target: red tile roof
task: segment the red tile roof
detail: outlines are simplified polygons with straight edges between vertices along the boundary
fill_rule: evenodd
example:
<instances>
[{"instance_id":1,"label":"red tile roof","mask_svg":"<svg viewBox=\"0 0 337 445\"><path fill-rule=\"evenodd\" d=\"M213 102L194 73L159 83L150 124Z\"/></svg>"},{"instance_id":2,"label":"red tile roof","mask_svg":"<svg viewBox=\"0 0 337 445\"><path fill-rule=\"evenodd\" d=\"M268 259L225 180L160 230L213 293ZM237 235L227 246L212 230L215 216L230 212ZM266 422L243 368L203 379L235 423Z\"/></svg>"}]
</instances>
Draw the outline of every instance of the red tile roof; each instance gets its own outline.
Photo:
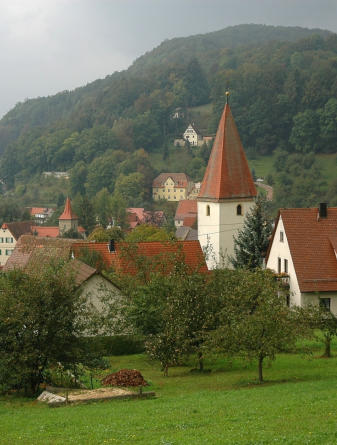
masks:
<instances>
[{"instance_id":1,"label":"red tile roof","mask_svg":"<svg viewBox=\"0 0 337 445\"><path fill-rule=\"evenodd\" d=\"M8 259L3 270L7 270L15 268L24 268L30 263L37 267L41 260L41 255L45 258L55 256L60 259L68 259L70 256L70 249L75 240L70 239L54 238L46 238L29 235L24 235L19 238L12 254ZM78 239L75 243L79 244Z\"/></svg>"},{"instance_id":2,"label":"red tile roof","mask_svg":"<svg viewBox=\"0 0 337 445\"><path fill-rule=\"evenodd\" d=\"M141 224L149 224L159 226L166 222L164 211L148 211L143 208L127 208L128 218L128 222L131 229L133 229L137 226Z\"/></svg>"},{"instance_id":3,"label":"red tile roof","mask_svg":"<svg viewBox=\"0 0 337 445\"><path fill-rule=\"evenodd\" d=\"M66 200L65 207L63 212L59 218L61 220L67 220L78 219L77 215L73 212L71 205L70 199L68 197Z\"/></svg>"},{"instance_id":4,"label":"red tile roof","mask_svg":"<svg viewBox=\"0 0 337 445\"><path fill-rule=\"evenodd\" d=\"M197 215L192 215L194 216L188 216L183 219L183 226L191 227L192 228L196 223L197 219Z\"/></svg>"},{"instance_id":5,"label":"red tile roof","mask_svg":"<svg viewBox=\"0 0 337 445\"><path fill-rule=\"evenodd\" d=\"M48 209L44 208L37 207L33 207L31 208L30 209L30 214L33 216L37 214L41 214L46 213L44 212Z\"/></svg>"},{"instance_id":6,"label":"red tile roof","mask_svg":"<svg viewBox=\"0 0 337 445\"><path fill-rule=\"evenodd\" d=\"M186 188L191 180L185 173L162 173L154 179L153 183L153 187L164 187L164 184L169 177L174 181L176 187L179 187Z\"/></svg>"},{"instance_id":7,"label":"red tile roof","mask_svg":"<svg viewBox=\"0 0 337 445\"><path fill-rule=\"evenodd\" d=\"M59 227L57 226L39 226L35 225L37 226L31 226L32 233L37 236L42 237L48 237L55 238L59 236Z\"/></svg>"},{"instance_id":8,"label":"red tile roof","mask_svg":"<svg viewBox=\"0 0 337 445\"><path fill-rule=\"evenodd\" d=\"M201 187L198 199L212 200L216 201L231 198L255 197L257 193L240 138L236 125L228 104L226 104L220 121L207 167Z\"/></svg>"},{"instance_id":9,"label":"red tile roof","mask_svg":"<svg viewBox=\"0 0 337 445\"><path fill-rule=\"evenodd\" d=\"M193 241L159 242L119 243L115 243L115 251L109 252L109 243L85 242L78 244L73 244L73 250L76 257L79 256L81 248L86 248L96 251L100 253L104 262L108 267L112 267L127 274L135 274L138 268L137 261L143 262L142 259L152 260L156 270L162 270L166 273L169 272L169 256L172 255L172 262L180 261L184 262L191 270L199 270L204 273L208 271L204 256L201 249L199 241Z\"/></svg>"},{"instance_id":10,"label":"red tile roof","mask_svg":"<svg viewBox=\"0 0 337 445\"><path fill-rule=\"evenodd\" d=\"M185 217L189 217L195 215L197 215L197 201L193 200L183 200L179 201L175 216L175 219L178 220L184 219Z\"/></svg>"},{"instance_id":11,"label":"red tile roof","mask_svg":"<svg viewBox=\"0 0 337 445\"><path fill-rule=\"evenodd\" d=\"M71 247L75 240L67 239L61 239L36 237L29 235L22 235L18 241L12 254L7 261L2 270L7 271L14 269L25 269L29 271L36 271L41 266L41 262L45 263L45 262L54 258L66 260L66 267L70 268L74 274L75 284L79 286L97 272L95 269L76 259L70 262ZM75 244L79 244L77 239Z\"/></svg>"},{"instance_id":12,"label":"red tile roof","mask_svg":"<svg viewBox=\"0 0 337 445\"><path fill-rule=\"evenodd\" d=\"M318 208L298 209L281 209L279 215L282 219L298 281L301 292L337 291L337 261L336 257L337 253L337 207L327 209L327 218L318 218Z\"/></svg>"}]
</instances>

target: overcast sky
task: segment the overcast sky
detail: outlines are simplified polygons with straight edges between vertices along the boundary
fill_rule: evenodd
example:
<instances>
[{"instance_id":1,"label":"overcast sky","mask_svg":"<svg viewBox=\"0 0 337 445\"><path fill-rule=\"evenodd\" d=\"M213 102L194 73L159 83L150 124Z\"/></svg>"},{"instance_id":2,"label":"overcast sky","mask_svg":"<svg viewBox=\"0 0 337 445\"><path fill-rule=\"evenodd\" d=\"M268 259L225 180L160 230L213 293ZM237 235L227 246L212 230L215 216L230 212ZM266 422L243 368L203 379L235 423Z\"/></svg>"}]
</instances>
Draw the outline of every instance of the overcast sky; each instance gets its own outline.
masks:
<instances>
[{"instance_id":1,"label":"overcast sky","mask_svg":"<svg viewBox=\"0 0 337 445\"><path fill-rule=\"evenodd\" d=\"M28 0L0 0L0 117L18 102L28 98L53 94L66 89L71 89L120 70L126 69L136 58L160 44L164 39L214 31L233 25L248 23L297 26L328 29L337 33L337 0Z\"/></svg>"}]
</instances>

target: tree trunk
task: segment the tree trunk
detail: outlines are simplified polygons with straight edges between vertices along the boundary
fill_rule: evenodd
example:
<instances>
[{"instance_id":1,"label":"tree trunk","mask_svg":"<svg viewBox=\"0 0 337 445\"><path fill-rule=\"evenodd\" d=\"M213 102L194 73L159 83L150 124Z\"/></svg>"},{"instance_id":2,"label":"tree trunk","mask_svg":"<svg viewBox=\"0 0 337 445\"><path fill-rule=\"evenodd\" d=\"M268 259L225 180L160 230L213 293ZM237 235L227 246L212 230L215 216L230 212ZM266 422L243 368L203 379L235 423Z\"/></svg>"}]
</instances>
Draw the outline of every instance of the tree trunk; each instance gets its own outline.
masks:
<instances>
[{"instance_id":1,"label":"tree trunk","mask_svg":"<svg viewBox=\"0 0 337 445\"><path fill-rule=\"evenodd\" d=\"M325 335L324 338L325 350L323 356L323 357L327 358L331 358L331 337L327 335Z\"/></svg>"},{"instance_id":2,"label":"tree trunk","mask_svg":"<svg viewBox=\"0 0 337 445\"><path fill-rule=\"evenodd\" d=\"M263 355L260 354L259 356L258 363L258 370L259 378L258 376L259 382L259 383L263 383L263 359L264 359Z\"/></svg>"},{"instance_id":3,"label":"tree trunk","mask_svg":"<svg viewBox=\"0 0 337 445\"><path fill-rule=\"evenodd\" d=\"M198 351L198 356L199 366L199 370L201 373L204 369L204 359L201 351Z\"/></svg>"},{"instance_id":4,"label":"tree trunk","mask_svg":"<svg viewBox=\"0 0 337 445\"><path fill-rule=\"evenodd\" d=\"M163 367L163 371L164 377L168 377L168 366L166 363Z\"/></svg>"}]
</instances>

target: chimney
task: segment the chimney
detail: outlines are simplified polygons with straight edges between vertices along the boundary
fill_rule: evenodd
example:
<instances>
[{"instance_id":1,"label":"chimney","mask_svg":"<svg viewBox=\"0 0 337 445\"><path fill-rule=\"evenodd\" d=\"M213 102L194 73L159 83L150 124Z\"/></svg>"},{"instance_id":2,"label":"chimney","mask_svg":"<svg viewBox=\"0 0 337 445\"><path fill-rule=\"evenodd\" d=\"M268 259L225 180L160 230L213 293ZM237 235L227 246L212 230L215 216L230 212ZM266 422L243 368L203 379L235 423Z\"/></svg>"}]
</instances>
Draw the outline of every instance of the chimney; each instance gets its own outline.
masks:
<instances>
[{"instance_id":1,"label":"chimney","mask_svg":"<svg viewBox=\"0 0 337 445\"><path fill-rule=\"evenodd\" d=\"M115 250L115 243L114 239L112 239L109 241L108 250L109 248L109 252L114 252Z\"/></svg>"},{"instance_id":2,"label":"chimney","mask_svg":"<svg viewBox=\"0 0 337 445\"><path fill-rule=\"evenodd\" d=\"M328 211L327 203L320 203L319 206L319 218L327 218L327 209Z\"/></svg>"}]
</instances>

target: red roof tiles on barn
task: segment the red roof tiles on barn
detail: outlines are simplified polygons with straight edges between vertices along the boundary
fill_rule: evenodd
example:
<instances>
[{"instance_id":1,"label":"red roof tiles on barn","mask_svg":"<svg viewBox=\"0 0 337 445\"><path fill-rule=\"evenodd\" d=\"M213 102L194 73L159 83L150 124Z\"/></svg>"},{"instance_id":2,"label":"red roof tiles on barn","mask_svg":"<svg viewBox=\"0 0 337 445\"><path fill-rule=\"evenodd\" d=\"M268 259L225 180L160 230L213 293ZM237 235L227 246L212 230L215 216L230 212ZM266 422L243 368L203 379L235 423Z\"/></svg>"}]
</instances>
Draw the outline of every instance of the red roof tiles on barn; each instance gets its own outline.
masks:
<instances>
[{"instance_id":1,"label":"red roof tiles on barn","mask_svg":"<svg viewBox=\"0 0 337 445\"><path fill-rule=\"evenodd\" d=\"M228 104L226 104L220 121L207 167L201 187L198 199L219 201L223 199L236 198L254 197L257 193L240 138L235 122Z\"/></svg>"}]
</instances>

